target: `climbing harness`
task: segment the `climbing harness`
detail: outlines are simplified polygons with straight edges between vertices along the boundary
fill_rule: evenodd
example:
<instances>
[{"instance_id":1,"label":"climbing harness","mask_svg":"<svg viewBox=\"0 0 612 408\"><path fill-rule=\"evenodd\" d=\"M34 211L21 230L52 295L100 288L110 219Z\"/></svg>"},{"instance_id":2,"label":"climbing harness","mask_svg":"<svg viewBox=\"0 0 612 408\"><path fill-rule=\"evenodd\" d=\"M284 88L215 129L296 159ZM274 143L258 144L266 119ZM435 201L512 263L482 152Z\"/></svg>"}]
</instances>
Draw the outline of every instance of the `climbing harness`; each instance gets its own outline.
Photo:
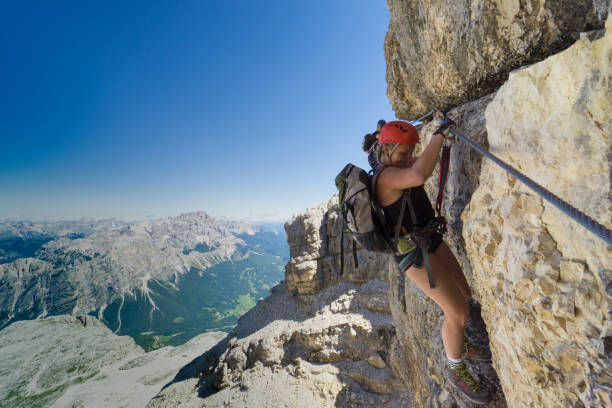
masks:
<instances>
[{"instance_id":1,"label":"climbing harness","mask_svg":"<svg viewBox=\"0 0 612 408\"><path fill-rule=\"evenodd\" d=\"M520 172L500 159L469 139L451 127L450 132L464 141L472 148L492 161L526 185L543 198L552 204L575 221L606 242L608 245L612 245L612 231L563 200L542 186Z\"/></svg>"},{"instance_id":2,"label":"climbing harness","mask_svg":"<svg viewBox=\"0 0 612 408\"><path fill-rule=\"evenodd\" d=\"M438 217L432 220L423 228L419 227L415 212L410 195L411 190L407 189L403 195L403 200L400 213L400 222L407 201L412 223L412 231L408 234L422 254L426 269L430 288L434 290L435 286L431 266L428 254L431 240L432 234L437 233L443 233ZM396 241L400 238L397 230L396 235ZM446 221L444 220L443 228L446 230Z\"/></svg>"}]
</instances>

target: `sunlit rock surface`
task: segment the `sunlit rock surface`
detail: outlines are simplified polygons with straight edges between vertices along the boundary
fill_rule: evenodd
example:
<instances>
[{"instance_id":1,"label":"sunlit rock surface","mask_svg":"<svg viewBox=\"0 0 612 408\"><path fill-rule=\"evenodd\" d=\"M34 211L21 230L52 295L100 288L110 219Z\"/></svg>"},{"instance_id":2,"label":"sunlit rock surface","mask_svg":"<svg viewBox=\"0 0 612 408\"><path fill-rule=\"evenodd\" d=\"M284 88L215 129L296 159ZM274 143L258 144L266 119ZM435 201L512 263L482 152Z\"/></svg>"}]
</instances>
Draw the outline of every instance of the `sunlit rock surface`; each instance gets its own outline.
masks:
<instances>
[{"instance_id":1,"label":"sunlit rock surface","mask_svg":"<svg viewBox=\"0 0 612 408\"><path fill-rule=\"evenodd\" d=\"M287 223L288 237L291 258L286 267L286 282L289 290L295 290L301 294L312 294L333 283L337 282L340 278L354 283L366 282L380 275L387 259L382 260L377 254L367 251L357 250L357 265L355 265L353 250L353 243L348 234L342 232L344 225L341 214L338 210L337 196L325 203L308 210L304 213L295 216ZM342 248L345 254L343 260L340 255Z\"/></svg>"},{"instance_id":2,"label":"sunlit rock surface","mask_svg":"<svg viewBox=\"0 0 612 408\"><path fill-rule=\"evenodd\" d=\"M566 47L578 38L580 32L603 25L609 1L571 0L537 1L501 0L490 1L476 0L446 1L442 0L420 0L412 1L388 0L391 19L385 42L385 57L387 64L388 95L397 117L409 119L425 112L433 107L450 108L478 98L492 92L503 83L509 70L537 61Z\"/></svg>"},{"instance_id":3,"label":"sunlit rock surface","mask_svg":"<svg viewBox=\"0 0 612 408\"><path fill-rule=\"evenodd\" d=\"M612 290L612 255L608 245L488 160L483 167L478 188L463 218L465 225L463 233L484 318L488 327L494 360L510 406L609 406L612 389L612 328L610 313ZM607 24L607 33L603 38L591 41L599 35L585 36L568 49L537 64L513 72L486 110L489 149L502 159L607 227L612 227L610 188L610 137L612 130L612 17Z\"/></svg>"}]
</instances>

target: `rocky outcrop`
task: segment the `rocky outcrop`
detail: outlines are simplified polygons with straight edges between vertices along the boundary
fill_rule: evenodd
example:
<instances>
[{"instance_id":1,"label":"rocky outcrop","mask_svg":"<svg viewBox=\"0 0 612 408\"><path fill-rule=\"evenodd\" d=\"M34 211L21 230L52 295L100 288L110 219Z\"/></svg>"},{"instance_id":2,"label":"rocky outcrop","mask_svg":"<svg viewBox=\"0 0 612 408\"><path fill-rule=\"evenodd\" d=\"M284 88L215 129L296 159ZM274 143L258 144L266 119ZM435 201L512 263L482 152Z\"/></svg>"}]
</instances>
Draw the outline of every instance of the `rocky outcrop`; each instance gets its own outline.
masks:
<instances>
[{"instance_id":1,"label":"rocky outcrop","mask_svg":"<svg viewBox=\"0 0 612 408\"><path fill-rule=\"evenodd\" d=\"M479 186L462 218L465 226L463 232L475 284L489 332L495 364L510 406L575 406L602 407L611 405L612 379L612 324L610 317L612 302L612 256L609 246L489 161L483 164ZM612 227L612 207L610 170L612 123L612 18L608 18L606 36L592 42L598 35L585 36L565 51L542 62L513 72L486 111L489 148L502 159L607 227Z\"/></svg>"},{"instance_id":2,"label":"rocky outcrop","mask_svg":"<svg viewBox=\"0 0 612 408\"><path fill-rule=\"evenodd\" d=\"M479 0L466 0L450 2L442 0L424 0L412 1L388 0L391 20L385 43L385 57L387 64L388 95L398 118L413 118L436 106L446 109L478 98L492 92L503 83L509 71L523 65L537 61L566 47L578 38L580 32L595 26L603 26L609 1L578 0L528 1L508 0L485 1Z\"/></svg>"},{"instance_id":3,"label":"rocky outcrop","mask_svg":"<svg viewBox=\"0 0 612 408\"><path fill-rule=\"evenodd\" d=\"M197 406L289 406L302 407L361 406L404 407L412 405L405 386L393 372L391 352L395 339L395 331L387 297L390 289L386 278L390 266L389 259L358 250L358 267L354 266L349 237L342 234L342 224L337 205L337 198L333 199L288 221L286 227L292 257L286 269L287 281L273 289L271 294L240 319L230 338L202 357L202 363L198 369L200 378L193 378L171 384L150 403L150 407ZM340 250L343 237L347 257L344 273L340 269ZM196 386L197 395L190 391Z\"/></svg>"},{"instance_id":4,"label":"rocky outcrop","mask_svg":"<svg viewBox=\"0 0 612 408\"><path fill-rule=\"evenodd\" d=\"M343 232L343 221L337 207L337 197L321 206L310 209L304 213L295 216L286 226L288 233L288 240L291 258L286 267L286 279L288 290L294 290L301 294L313 294L318 292L323 288L335 283L340 279L357 283L367 282L381 275L381 270L388 269L389 259L367 251L357 250L357 265L355 265L352 241ZM346 255L342 258L341 251Z\"/></svg>"},{"instance_id":5,"label":"rocky outcrop","mask_svg":"<svg viewBox=\"0 0 612 408\"><path fill-rule=\"evenodd\" d=\"M134 407L143 406L171 379L184 374L184 366L201 353L224 337L225 333L209 333L201 335L178 347L166 347L150 353L145 353L128 337L115 335L100 322L91 316L55 316L46 319L16 322L0 332L0 405L15 408L39 406L51 407L98 407L125 406Z\"/></svg>"}]
</instances>

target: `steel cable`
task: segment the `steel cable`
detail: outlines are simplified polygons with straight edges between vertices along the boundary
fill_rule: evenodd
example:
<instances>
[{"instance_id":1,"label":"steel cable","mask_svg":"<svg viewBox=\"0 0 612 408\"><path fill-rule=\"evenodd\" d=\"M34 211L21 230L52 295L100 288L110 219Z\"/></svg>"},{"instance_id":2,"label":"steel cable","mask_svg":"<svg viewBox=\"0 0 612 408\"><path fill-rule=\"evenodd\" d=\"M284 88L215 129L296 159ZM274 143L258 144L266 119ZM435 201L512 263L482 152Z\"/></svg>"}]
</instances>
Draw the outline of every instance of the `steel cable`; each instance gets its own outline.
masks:
<instances>
[{"instance_id":1,"label":"steel cable","mask_svg":"<svg viewBox=\"0 0 612 408\"><path fill-rule=\"evenodd\" d=\"M543 198L574 220L607 243L608 245L612 245L612 231L563 200L514 168L506 163L477 144L470 140L454 129L450 127L450 132L464 141L471 147L494 162L530 188Z\"/></svg>"}]
</instances>

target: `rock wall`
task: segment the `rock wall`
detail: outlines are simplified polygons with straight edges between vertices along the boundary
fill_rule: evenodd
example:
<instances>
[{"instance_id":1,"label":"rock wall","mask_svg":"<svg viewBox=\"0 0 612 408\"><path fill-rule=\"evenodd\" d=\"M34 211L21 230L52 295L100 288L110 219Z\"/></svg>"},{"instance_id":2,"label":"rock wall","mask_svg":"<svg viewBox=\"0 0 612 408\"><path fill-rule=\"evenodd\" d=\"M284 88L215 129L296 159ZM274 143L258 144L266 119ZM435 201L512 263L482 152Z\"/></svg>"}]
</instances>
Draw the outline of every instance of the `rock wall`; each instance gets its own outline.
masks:
<instances>
[{"instance_id":1,"label":"rock wall","mask_svg":"<svg viewBox=\"0 0 612 408\"><path fill-rule=\"evenodd\" d=\"M581 31L593 26L602 26L608 1L594 0L497 0L493 1L473 0L448 1L442 0L388 0L391 20L385 43L385 58L387 62L387 93L398 118L413 118L436 106L446 109L478 98L492 92L502 84L510 70L541 59L545 56L568 46L576 39Z\"/></svg>"},{"instance_id":2,"label":"rock wall","mask_svg":"<svg viewBox=\"0 0 612 408\"><path fill-rule=\"evenodd\" d=\"M318 292L323 288L337 283L339 279L357 283L363 283L381 276L386 279L386 274L380 271L386 270L389 259L368 251L357 250L357 265L355 265L353 251L353 244L348 235L343 234L343 221L337 205L337 197L323 205L308 210L304 213L294 216L286 225L291 258L286 267L286 278L288 290L294 290L301 294L313 294ZM344 261L340 255L342 249L344 253Z\"/></svg>"},{"instance_id":3,"label":"rock wall","mask_svg":"<svg viewBox=\"0 0 612 408\"><path fill-rule=\"evenodd\" d=\"M489 161L483 167L479 187L463 217L465 226L463 233L476 287L491 340L494 363L511 406L611 406L612 376L612 324L610 320L612 301L612 255L609 246ZM587 35L568 49L537 64L513 72L486 110L489 149L502 159L609 228L612 224L610 175L612 116L612 21L609 17L606 36L593 42Z\"/></svg>"}]
</instances>

